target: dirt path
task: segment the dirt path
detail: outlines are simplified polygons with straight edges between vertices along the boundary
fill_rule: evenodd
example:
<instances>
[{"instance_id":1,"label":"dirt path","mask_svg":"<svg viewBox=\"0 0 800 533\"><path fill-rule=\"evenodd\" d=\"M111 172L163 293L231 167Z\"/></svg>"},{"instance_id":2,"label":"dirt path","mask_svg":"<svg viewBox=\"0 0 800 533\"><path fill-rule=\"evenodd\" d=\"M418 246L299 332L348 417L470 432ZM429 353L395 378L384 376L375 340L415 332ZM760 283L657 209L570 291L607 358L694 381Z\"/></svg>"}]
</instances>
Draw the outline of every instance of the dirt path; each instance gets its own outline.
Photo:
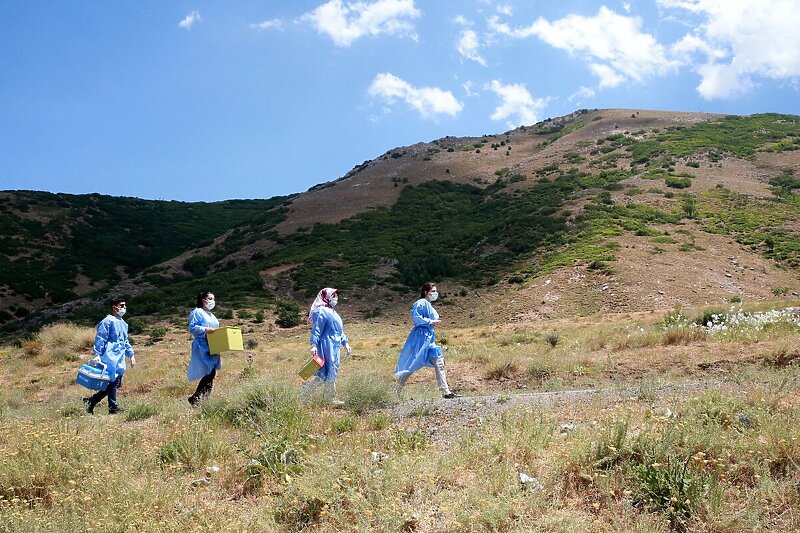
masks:
<instances>
[{"instance_id":1,"label":"dirt path","mask_svg":"<svg viewBox=\"0 0 800 533\"><path fill-rule=\"evenodd\" d=\"M386 409L397 425L419 430L436 446L446 446L470 431L474 431L490 421L498 419L504 412L517 408L538 407L554 413L563 420L559 423L560 431L570 431L582 424L592 423L585 418L589 407L603 401L608 402L607 408L638 400L644 396L668 416L667 405L676 394L717 389L725 385L715 379L710 381L658 385L644 390L640 387L614 388L514 394L503 395L467 396L448 400L440 399L408 400Z\"/></svg>"}]
</instances>

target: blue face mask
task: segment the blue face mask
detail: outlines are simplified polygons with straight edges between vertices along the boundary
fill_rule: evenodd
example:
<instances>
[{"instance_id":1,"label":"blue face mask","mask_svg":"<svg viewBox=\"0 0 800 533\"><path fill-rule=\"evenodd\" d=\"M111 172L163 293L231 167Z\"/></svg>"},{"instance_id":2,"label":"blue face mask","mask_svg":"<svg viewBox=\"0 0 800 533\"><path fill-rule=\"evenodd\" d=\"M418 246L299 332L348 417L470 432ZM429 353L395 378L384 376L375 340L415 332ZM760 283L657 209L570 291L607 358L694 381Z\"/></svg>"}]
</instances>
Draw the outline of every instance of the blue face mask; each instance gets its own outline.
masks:
<instances>
[{"instance_id":1,"label":"blue face mask","mask_svg":"<svg viewBox=\"0 0 800 533\"><path fill-rule=\"evenodd\" d=\"M431 302L433 302L437 300L438 298L438 292L436 291L432 291L428 293L428 300Z\"/></svg>"},{"instance_id":2,"label":"blue face mask","mask_svg":"<svg viewBox=\"0 0 800 533\"><path fill-rule=\"evenodd\" d=\"M209 311L213 309L215 306L215 300L207 300L206 302L206 306Z\"/></svg>"},{"instance_id":3,"label":"blue face mask","mask_svg":"<svg viewBox=\"0 0 800 533\"><path fill-rule=\"evenodd\" d=\"M338 301L338 297L337 297L333 296L335 297L330 298L329 304L330 302L331 307L335 307L337 305Z\"/></svg>"}]
</instances>

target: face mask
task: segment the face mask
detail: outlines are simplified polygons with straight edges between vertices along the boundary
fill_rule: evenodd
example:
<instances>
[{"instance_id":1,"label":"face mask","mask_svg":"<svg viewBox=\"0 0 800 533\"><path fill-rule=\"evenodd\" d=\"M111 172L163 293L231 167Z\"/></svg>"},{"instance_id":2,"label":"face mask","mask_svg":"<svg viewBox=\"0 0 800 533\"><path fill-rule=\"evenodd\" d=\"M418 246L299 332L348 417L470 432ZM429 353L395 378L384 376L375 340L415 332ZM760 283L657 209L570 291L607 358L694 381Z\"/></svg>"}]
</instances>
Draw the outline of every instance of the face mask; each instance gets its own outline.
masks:
<instances>
[{"instance_id":1,"label":"face mask","mask_svg":"<svg viewBox=\"0 0 800 533\"><path fill-rule=\"evenodd\" d=\"M126 311L126 308L118 308L117 312L117 316L120 318L121 318L125 315Z\"/></svg>"},{"instance_id":2,"label":"face mask","mask_svg":"<svg viewBox=\"0 0 800 533\"><path fill-rule=\"evenodd\" d=\"M331 307L335 307L337 305L338 301L338 297L333 297L330 299L330 303Z\"/></svg>"},{"instance_id":3,"label":"face mask","mask_svg":"<svg viewBox=\"0 0 800 533\"><path fill-rule=\"evenodd\" d=\"M206 306L209 311L213 309L215 306L215 300L210 300L206 302Z\"/></svg>"},{"instance_id":4,"label":"face mask","mask_svg":"<svg viewBox=\"0 0 800 533\"><path fill-rule=\"evenodd\" d=\"M438 298L438 293L437 291L433 291L428 294L428 298L430 302L433 302L437 300Z\"/></svg>"}]
</instances>

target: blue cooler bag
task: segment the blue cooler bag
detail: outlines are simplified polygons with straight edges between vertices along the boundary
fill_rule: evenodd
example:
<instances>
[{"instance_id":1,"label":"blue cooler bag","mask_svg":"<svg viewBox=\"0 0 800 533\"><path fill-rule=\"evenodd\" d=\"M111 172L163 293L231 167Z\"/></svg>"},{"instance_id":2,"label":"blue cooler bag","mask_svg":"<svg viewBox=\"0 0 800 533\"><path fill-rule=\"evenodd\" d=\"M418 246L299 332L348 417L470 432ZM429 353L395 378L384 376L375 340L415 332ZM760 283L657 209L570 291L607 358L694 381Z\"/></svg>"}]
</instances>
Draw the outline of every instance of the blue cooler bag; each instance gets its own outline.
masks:
<instances>
[{"instance_id":1,"label":"blue cooler bag","mask_svg":"<svg viewBox=\"0 0 800 533\"><path fill-rule=\"evenodd\" d=\"M99 391L106 390L110 382L112 381L106 370L105 364L100 367L87 364L83 364L78 371L76 381L80 385L89 389Z\"/></svg>"}]
</instances>

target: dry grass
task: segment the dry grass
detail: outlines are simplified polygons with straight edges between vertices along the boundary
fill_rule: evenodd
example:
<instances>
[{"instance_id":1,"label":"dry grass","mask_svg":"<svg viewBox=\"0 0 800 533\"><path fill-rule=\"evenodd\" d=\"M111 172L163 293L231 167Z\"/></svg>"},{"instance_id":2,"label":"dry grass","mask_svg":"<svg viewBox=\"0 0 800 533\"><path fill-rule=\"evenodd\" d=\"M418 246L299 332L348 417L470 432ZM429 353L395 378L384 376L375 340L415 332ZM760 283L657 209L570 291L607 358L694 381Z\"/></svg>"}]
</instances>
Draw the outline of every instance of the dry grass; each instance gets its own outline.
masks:
<instances>
[{"instance_id":1,"label":"dry grass","mask_svg":"<svg viewBox=\"0 0 800 533\"><path fill-rule=\"evenodd\" d=\"M184 401L193 387L184 380L189 341L177 328L151 347L134 343L140 365L128 373L119 400L134 413L129 417L83 416L80 406L81 389L72 383L77 362L56 359L39 368L23 348L3 348L0 375L7 387L0 396L0 522L10 531L99 531L120 526L143 531L239 530L244 531L628 531L798 529L797 485L800 481L800 396L796 348L800 338L798 330L762 331L741 340L687 337L667 343L662 323L633 323L623 320L584 322L580 329L555 323L442 330L448 340L447 363L451 384L474 395L496 393L505 411L472 423L470 403L443 413L439 399L431 399L411 417L394 414L390 375L407 330L387 324L348 324L355 355L342 363L340 395L351 402L350 410L297 401L295 373L306 356L306 329L276 335L246 330L260 341L253 351L255 376L243 372L248 360L237 355L225 359L210 402L194 411ZM577 397L538 407L511 404L516 392L584 388L624 389L632 385L637 392L592 399ZM677 511L661 504L658 495L683 496L670 492L683 474L669 468L686 463L692 493ZM44 346L80 346L78 331L67 327L32 340ZM415 375L409 391L421 399L438 397L431 373ZM709 380L715 392L669 392L668 386L683 381ZM538 479L543 489L533 492L519 482L520 472ZM555 347L546 340L548 332L559 335ZM619 421L628 421L620 439ZM713 370L725 361L724 374Z\"/></svg>"}]
</instances>

